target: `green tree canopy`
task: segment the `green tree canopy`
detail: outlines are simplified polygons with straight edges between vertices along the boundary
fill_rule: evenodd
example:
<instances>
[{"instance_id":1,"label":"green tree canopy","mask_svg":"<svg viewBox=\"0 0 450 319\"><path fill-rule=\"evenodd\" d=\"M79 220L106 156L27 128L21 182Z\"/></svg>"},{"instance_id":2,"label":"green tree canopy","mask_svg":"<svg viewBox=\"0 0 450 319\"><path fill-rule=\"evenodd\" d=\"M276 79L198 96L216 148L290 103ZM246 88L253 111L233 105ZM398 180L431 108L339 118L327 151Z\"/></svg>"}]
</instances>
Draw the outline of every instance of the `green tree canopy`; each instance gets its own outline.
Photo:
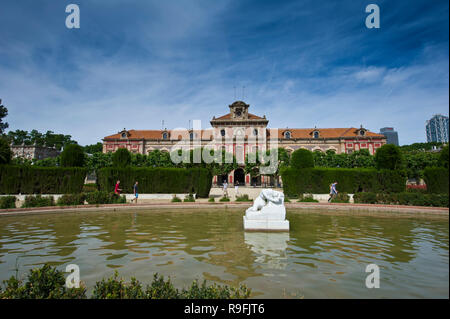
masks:
<instances>
[{"instance_id":1,"label":"green tree canopy","mask_svg":"<svg viewBox=\"0 0 450 319\"><path fill-rule=\"evenodd\" d=\"M114 167L126 167L130 165L131 163L131 154L127 149L123 148L120 148L114 152L112 156L112 163Z\"/></svg>"},{"instance_id":2,"label":"green tree canopy","mask_svg":"<svg viewBox=\"0 0 450 319\"><path fill-rule=\"evenodd\" d=\"M310 168L314 167L314 162L313 153L310 151L306 149L298 149L292 153L290 162L291 166L291 167L299 169L306 168Z\"/></svg>"},{"instance_id":3,"label":"green tree canopy","mask_svg":"<svg viewBox=\"0 0 450 319\"><path fill-rule=\"evenodd\" d=\"M12 156L12 152L9 145L8 141L4 138L1 138L0 136L0 164L8 164L11 162Z\"/></svg>"},{"instance_id":4,"label":"green tree canopy","mask_svg":"<svg viewBox=\"0 0 450 319\"><path fill-rule=\"evenodd\" d=\"M393 170L402 168L403 162L403 155L399 147L392 144L385 144L376 151L375 156L375 161L377 169L388 169Z\"/></svg>"},{"instance_id":5,"label":"green tree canopy","mask_svg":"<svg viewBox=\"0 0 450 319\"><path fill-rule=\"evenodd\" d=\"M439 165L444 167L449 168L449 145L445 145L447 146L443 147L440 153L439 158Z\"/></svg>"},{"instance_id":6,"label":"green tree canopy","mask_svg":"<svg viewBox=\"0 0 450 319\"><path fill-rule=\"evenodd\" d=\"M85 152L89 154L93 154L98 152L102 152L103 148L103 144L101 142L97 142L99 143L88 145L87 145L83 147Z\"/></svg>"},{"instance_id":7,"label":"green tree canopy","mask_svg":"<svg viewBox=\"0 0 450 319\"><path fill-rule=\"evenodd\" d=\"M77 144L68 144L64 149L60 156L60 160L61 166L66 167L83 167L85 163L85 154L82 147Z\"/></svg>"},{"instance_id":8,"label":"green tree canopy","mask_svg":"<svg viewBox=\"0 0 450 319\"><path fill-rule=\"evenodd\" d=\"M3 134L5 129L9 127L9 124L3 120L8 114L8 111L6 107L2 105L1 100L0 98L0 135L2 135Z\"/></svg>"}]
</instances>

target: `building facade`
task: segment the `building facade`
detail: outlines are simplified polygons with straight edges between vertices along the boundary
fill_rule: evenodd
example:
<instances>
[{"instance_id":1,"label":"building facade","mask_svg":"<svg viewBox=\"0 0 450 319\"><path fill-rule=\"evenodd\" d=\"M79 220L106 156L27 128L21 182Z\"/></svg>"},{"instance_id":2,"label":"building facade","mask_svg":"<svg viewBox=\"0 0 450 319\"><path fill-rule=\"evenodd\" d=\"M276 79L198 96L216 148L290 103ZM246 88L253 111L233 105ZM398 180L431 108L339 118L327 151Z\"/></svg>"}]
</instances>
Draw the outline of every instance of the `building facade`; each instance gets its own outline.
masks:
<instances>
[{"instance_id":1,"label":"building facade","mask_svg":"<svg viewBox=\"0 0 450 319\"><path fill-rule=\"evenodd\" d=\"M250 153L254 153L280 147L285 149L290 153L298 149L303 148L313 151L325 152L330 149L337 153L351 153L365 148L372 154L386 142L386 137L381 134L374 133L361 126L357 128L353 127L347 128L268 128L268 119L249 113L249 105L242 101L237 101L229 106L229 113L219 117L214 116L210 122L211 128L205 129L196 126L195 120L193 129L187 130L123 130L115 134L103 138L103 152L113 152L120 148L126 148L133 153L147 154L154 150L170 152L177 149L184 148L194 149L204 147L216 150L224 150L235 155L237 162L242 166L225 176L215 176L213 182L219 184L226 180L231 184L237 182L241 185L259 185L274 184L273 180L267 176L261 176L251 177L250 174L245 174L243 168L246 155Z\"/></svg>"},{"instance_id":2,"label":"building facade","mask_svg":"<svg viewBox=\"0 0 450 319\"><path fill-rule=\"evenodd\" d=\"M439 114L435 114L430 120L426 121L426 128L427 142L437 142L448 143L449 139L449 117Z\"/></svg>"},{"instance_id":3,"label":"building facade","mask_svg":"<svg viewBox=\"0 0 450 319\"><path fill-rule=\"evenodd\" d=\"M53 157L57 157L61 153L54 148L42 146L32 145L11 145L10 147L13 154L13 158L24 158L30 160L36 159L41 160L47 158Z\"/></svg>"},{"instance_id":4,"label":"building facade","mask_svg":"<svg viewBox=\"0 0 450 319\"><path fill-rule=\"evenodd\" d=\"M386 143L388 144L392 144L398 146L399 146L398 134L397 131L393 130L395 129L391 127L385 127L380 129L380 134L384 135L386 138Z\"/></svg>"}]
</instances>

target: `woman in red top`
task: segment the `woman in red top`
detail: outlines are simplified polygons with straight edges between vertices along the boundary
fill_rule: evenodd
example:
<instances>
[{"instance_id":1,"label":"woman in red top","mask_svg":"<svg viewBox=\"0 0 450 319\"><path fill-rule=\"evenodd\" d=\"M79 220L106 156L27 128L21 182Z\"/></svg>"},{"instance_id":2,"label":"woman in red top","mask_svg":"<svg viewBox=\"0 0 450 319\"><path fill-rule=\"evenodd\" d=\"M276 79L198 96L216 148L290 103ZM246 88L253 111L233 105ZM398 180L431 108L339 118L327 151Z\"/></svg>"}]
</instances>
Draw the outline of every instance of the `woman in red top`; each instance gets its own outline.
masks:
<instances>
[{"instance_id":1,"label":"woman in red top","mask_svg":"<svg viewBox=\"0 0 450 319\"><path fill-rule=\"evenodd\" d=\"M116 183L114 193L120 195L120 191L123 190L119 188L120 182L120 181L119 179Z\"/></svg>"}]
</instances>

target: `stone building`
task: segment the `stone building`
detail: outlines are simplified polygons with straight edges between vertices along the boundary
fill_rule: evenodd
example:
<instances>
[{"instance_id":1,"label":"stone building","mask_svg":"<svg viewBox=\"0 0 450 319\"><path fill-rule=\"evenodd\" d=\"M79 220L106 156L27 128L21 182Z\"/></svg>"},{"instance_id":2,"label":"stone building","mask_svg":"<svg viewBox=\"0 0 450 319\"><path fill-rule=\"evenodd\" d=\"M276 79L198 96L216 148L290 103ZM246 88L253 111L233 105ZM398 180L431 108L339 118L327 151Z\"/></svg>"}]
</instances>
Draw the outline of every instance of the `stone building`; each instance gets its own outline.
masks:
<instances>
[{"instance_id":1,"label":"stone building","mask_svg":"<svg viewBox=\"0 0 450 319\"><path fill-rule=\"evenodd\" d=\"M51 157L55 157L59 155L61 151L59 151L54 148L42 146L32 145L27 145L21 144L23 145L11 145L10 147L13 153L13 158L23 158L31 160L36 159L40 160Z\"/></svg>"},{"instance_id":2,"label":"stone building","mask_svg":"<svg viewBox=\"0 0 450 319\"><path fill-rule=\"evenodd\" d=\"M133 153L147 154L153 150L157 150L170 152L176 149L185 147L191 149L205 147L217 150L221 149L234 154L241 167L235 170L226 176L214 176L214 182L219 184L226 179L231 185L237 181L241 185L260 185L274 182L267 176L259 176L251 178L249 174L245 174L243 169L245 156L250 152L263 151L274 148L281 147L290 152L303 148L313 151L322 151L332 150L338 153L351 153L365 148L372 154L386 142L386 137L381 134L374 133L363 127L331 128L268 128L268 119L249 113L249 105L242 101L237 101L229 106L229 113L219 117L214 116L210 122L212 128L204 129L196 126L194 120L194 128L189 130L123 130L115 134L107 136L103 139L103 152L113 152L120 148L126 148Z\"/></svg>"}]
</instances>

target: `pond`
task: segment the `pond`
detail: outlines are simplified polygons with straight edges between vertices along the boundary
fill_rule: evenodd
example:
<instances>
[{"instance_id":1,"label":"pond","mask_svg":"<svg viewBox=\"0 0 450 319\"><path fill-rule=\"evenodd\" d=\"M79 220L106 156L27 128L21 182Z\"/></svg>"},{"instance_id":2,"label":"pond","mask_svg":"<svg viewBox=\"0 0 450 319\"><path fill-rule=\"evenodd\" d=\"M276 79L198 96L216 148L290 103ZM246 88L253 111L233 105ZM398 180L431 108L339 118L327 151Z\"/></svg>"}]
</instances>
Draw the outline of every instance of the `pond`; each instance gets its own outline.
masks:
<instances>
[{"instance_id":1,"label":"pond","mask_svg":"<svg viewBox=\"0 0 450 319\"><path fill-rule=\"evenodd\" d=\"M69 264L77 264L80 268L81 280L87 285L89 294L96 281L111 275L117 270L121 276L128 280L133 276L145 283L151 282L154 272L171 277L176 287L185 287L195 279L237 286L242 283L252 289L252 296L258 298L449 298L449 228L448 219L382 217L334 214L289 209L287 214L291 229L289 233L269 233L243 232L242 211L219 209L210 211L203 209L195 211L170 210L150 211L141 210L61 213L0 217L0 280L4 280L17 273L23 279L29 269L48 262L62 270ZM368 275L365 271L368 264L377 264L380 269L380 289L366 289L365 280Z\"/></svg>"}]
</instances>

